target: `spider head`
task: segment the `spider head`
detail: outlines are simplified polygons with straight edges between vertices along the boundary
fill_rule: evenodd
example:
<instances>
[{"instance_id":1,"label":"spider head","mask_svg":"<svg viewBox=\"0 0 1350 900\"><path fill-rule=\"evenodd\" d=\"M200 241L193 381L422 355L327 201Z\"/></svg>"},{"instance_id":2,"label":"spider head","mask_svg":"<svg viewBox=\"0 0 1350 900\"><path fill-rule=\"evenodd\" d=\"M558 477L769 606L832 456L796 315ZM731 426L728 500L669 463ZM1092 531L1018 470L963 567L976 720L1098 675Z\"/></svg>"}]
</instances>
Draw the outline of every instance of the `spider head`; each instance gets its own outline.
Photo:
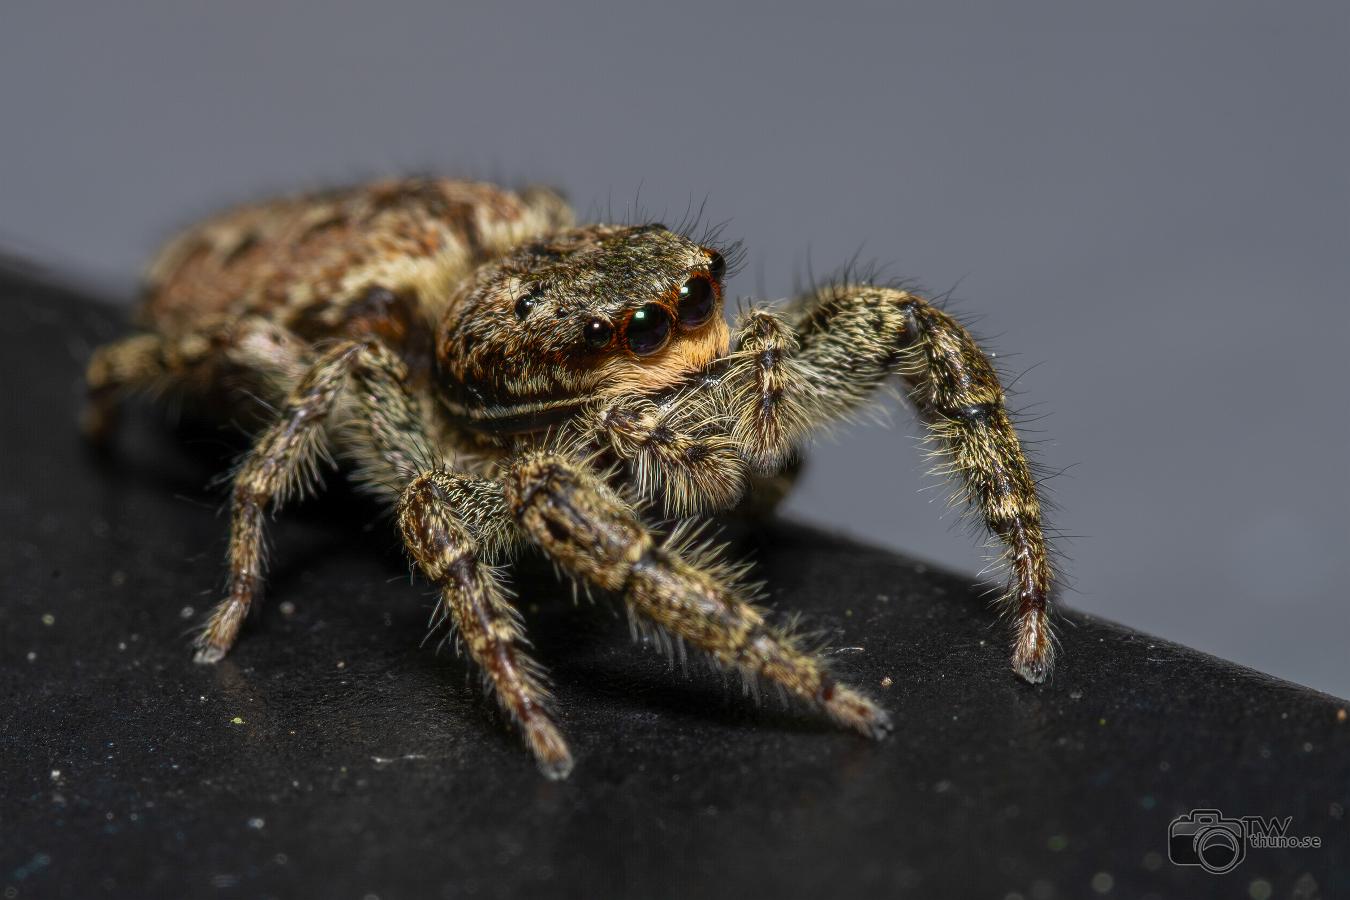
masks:
<instances>
[{"instance_id":1,"label":"spider head","mask_svg":"<svg viewBox=\"0 0 1350 900\"><path fill-rule=\"evenodd\" d=\"M675 385L726 353L729 333L723 315L723 280L727 264L721 253L658 225L630 227L591 226L557 234L484 265L451 300L437 333L437 357L451 410L488 430L525 430L546 424L598 395L655 391Z\"/></svg>"}]
</instances>

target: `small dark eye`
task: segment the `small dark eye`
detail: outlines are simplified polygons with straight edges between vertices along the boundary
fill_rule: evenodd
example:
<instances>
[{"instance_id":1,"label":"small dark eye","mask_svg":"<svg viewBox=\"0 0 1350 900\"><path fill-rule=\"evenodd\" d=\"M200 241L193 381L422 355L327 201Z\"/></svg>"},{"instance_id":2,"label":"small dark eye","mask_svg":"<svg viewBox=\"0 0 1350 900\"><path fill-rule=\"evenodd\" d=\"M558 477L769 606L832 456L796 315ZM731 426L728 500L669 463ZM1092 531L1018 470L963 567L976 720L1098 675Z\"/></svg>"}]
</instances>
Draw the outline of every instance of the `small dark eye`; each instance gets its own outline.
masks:
<instances>
[{"instance_id":1,"label":"small dark eye","mask_svg":"<svg viewBox=\"0 0 1350 900\"><path fill-rule=\"evenodd\" d=\"M588 347L594 350L602 349L610 344L613 334L613 327L609 321L601 318L593 318L586 323L583 329L585 342Z\"/></svg>"},{"instance_id":2,"label":"small dark eye","mask_svg":"<svg viewBox=\"0 0 1350 900\"><path fill-rule=\"evenodd\" d=\"M726 262L724 256L720 253L716 251L711 251L711 259L709 265L710 272L714 280L720 282L725 275L726 269Z\"/></svg>"},{"instance_id":3,"label":"small dark eye","mask_svg":"<svg viewBox=\"0 0 1350 900\"><path fill-rule=\"evenodd\" d=\"M654 303L644 305L633 313L626 330L627 346L632 353L639 356L651 355L663 348L669 337L672 323L669 313L661 306Z\"/></svg>"},{"instance_id":4,"label":"small dark eye","mask_svg":"<svg viewBox=\"0 0 1350 900\"><path fill-rule=\"evenodd\" d=\"M715 309L715 293L709 280L701 275L688 280L679 290L678 315L681 325L687 327L695 327L703 324L711 317Z\"/></svg>"},{"instance_id":5,"label":"small dark eye","mask_svg":"<svg viewBox=\"0 0 1350 900\"><path fill-rule=\"evenodd\" d=\"M516 304L514 310L516 316L520 321L526 318L536 302L533 296L526 296L519 299Z\"/></svg>"}]
</instances>

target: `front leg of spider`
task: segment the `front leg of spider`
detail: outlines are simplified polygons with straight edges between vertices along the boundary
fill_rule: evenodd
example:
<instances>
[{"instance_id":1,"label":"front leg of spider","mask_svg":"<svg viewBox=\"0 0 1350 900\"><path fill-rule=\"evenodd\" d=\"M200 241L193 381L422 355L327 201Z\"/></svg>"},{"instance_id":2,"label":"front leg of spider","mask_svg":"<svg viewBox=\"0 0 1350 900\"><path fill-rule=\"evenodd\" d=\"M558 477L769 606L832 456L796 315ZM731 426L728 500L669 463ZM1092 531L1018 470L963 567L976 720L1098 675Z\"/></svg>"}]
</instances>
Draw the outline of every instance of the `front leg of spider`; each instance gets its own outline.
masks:
<instances>
[{"instance_id":1,"label":"front leg of spider","mask_svg":"<svg viewBox=\"0 0 1350 900\"><path fill-rule=\"evenodd\" d=\"M399 499L397 515L404 542L416 564L439 590L443 613L449 619L472 659L481 668L503 709L519 727L542 773L553 780L567 777L574 763L567 745L549 710L549 697L540 667L520 648L525 641L519 612L512 606L492 570L482 560L479 542L456 514L457 509L482 509L481 480L439 471L421 474L410 482ZM489 516L485 528L507 520L504 515ZM501 492L496 490L499 508Z\"/></svg>"},{"instance_id":2,"label":"front leg of spider","mask_svg":"<svg viewBox=\"0 0 1350 900\"><path fill-rule=\"evenodd\" d=\"M1013 669L1030 683L1044 682L1052 666L1055 651L1047 615L1054 572L1044 531L1037 484L1005 404L1005 392L989 359L962 325L926 300L907 291L872 286L843 284L828 287L799 301L795 317L787 318L766 310L753 310L740 322L726 393L736 441L757 471L774 471L810 430L844 415L870 398L878 386L897 374L907 383L910 399L925 423L936 456L943 461L937 472L955 478L962 490L957 499L967 504L1002 543L1010 578L1003 602L1014 616L1016 629L1012 655Z\"/></svg>"},{"instance_id":3,"label":"front leg of spider","mask_svg":"<svg viewBox=\"0 0 1350 900\"><path fill-rule=\"evenodd\" d=\"M833 679L820 658L803 649L794 637L767 623L764 611L749 602L730 572L686 558L676 550L659 545L631 508L590 471L558 454L534 453L517 460L505 478L507 502L525 534L571 577L621 596L636 621L664 631L704 651L722 666L740 671L751 683L765 682L781 687L787 694L825 713L839 724L873 738L882 737L892 728L887 714L861 693Z\"/></svg>"}]
</instances>

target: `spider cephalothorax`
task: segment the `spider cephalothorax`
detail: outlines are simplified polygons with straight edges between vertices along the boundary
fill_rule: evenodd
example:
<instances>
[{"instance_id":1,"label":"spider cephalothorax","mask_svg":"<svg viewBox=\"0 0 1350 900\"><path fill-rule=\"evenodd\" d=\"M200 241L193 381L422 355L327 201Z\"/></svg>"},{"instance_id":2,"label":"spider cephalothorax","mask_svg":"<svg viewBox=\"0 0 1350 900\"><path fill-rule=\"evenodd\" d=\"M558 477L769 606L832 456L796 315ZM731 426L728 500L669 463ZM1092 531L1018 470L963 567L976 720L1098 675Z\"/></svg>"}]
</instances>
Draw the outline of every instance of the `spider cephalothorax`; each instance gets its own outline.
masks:
<instances>
[{"instance_id":1,"label":"spider cephalothorax","mask_svg":"<svg viewBox=\"0 0 1350 900\"><path fill-rule=\"evenodd\" d=\"M891 728L886 714L864 695L832 677L823 659L765 616L737 569L678 539L681 519L734 506L755 478L782 471L812 430L857 409L887 380L900 379L968 505L1003 546L1010 580L1003 601L1014 617L1013 668L1029 682L1045 679L1054 655L1047 614L1053 576L1036 485L990 361L960 324L921 297L898 288L845 281L816 289L782 312L750 305L730 332L722 314L726 262L721 252L660 225L575 227L568 207L551 191L534 187L514 193L483 184L415 178L243 207L201 224L169 244L152 267L142 316L151 330L101 349L90 363L87 426L95 436L107 433L120 398L132 390L169 387L276 410L233 477L228 591L197 636L197 661L216 662L229 650L262 583L264 512L306 484L329 449L352 461L356 477L390 501L409 556L440 592L440 607L549 777L565 776L573 764L499 569L529 543L578 583L620 596L639 628L672 636L749 679L769 682L847 727L877 738ZM640 509L661 510L662 523L647 524Z\"/></svg>"},{"instance_id":2,"label":"spider cephalothorax","mask_svg":"<svg viewBox=\"0 0 1350 900\"><path fill-rule=\"evenodd\" d=\"M659 391L676 385L726 352L729 331L721 314L724 261L719 252L699 245L659 225L636 227L594 226L571 230L520 247L500 260L482 266L451 301L436 333L437 356L451 410L472 426L491 431L521 431L559 422L596 396Z\"/></svg>"}]
</instances>

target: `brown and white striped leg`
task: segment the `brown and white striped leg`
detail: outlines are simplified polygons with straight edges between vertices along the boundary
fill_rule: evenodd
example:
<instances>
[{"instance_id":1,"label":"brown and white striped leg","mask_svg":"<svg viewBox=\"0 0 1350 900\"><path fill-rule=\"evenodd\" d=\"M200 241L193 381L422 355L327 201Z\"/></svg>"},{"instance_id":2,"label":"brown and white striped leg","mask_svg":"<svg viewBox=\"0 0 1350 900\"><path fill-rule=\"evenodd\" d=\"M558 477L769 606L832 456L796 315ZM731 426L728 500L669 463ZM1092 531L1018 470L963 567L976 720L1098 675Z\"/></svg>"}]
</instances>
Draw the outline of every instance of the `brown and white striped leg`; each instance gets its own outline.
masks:
<instances>
[{"instance_id":1,"label":"brown and white striped leg","mask_svg":"<svg viewBox=\"0 0 1350 900\"><path fill-rule=\"evenodd\" d=\"M318 461L327 451L327 427L332 413L352 374L358 377L364 389L357 400L365 407L397 407L406 401L400 383L404 375L401 363L376 341L341 343L322 355L294 389L275 423L261 433L234 476L231 497L231 525L226 596L217 604L196 641L196 662L207 663L219 662L234 643L247 612L261 589L264 552L264 516L269 505L279 506L290 495L314 483Z\"/></svg>"},{"instance_id":2,"label":"brown and white striped leg","mask_svg":"<svg viewBox=\"0 0 1350 900\"><path fill-rule=\"evenodd\" d=\"M96 349L86 369L87 401L81 423L87 437L98 443L107 439L114 428L121 403L131 394L179 389L200 393L216 387L216 376L226 372L245 383L241 385L265 402L279 401L302 372L307 358L303 343L281 327L257 317L244 317L236 322L172 337L151 333L137 334Z\"/></svg>"},{"instance_id":3,"label":"brown and white striped leg","mask_svg":"<svg viewBox=\"0 0 1350 900\"><path fill-rule=\"evenodd\" d=\"M729 573L690 562L674 549L659 545L635 513L593 473L557 454L537 453L520 458L505 477L507 501L526 535L570 576L622 596L632 614L709 653L719 664L782 687L788 694L824 712L837 723L874 738L881 738L891 727L886 713L858 691L833 679L820 657L805 651L793 637L767 623L764 611L750 603Z\"/></svg>"},{"instance_id":4,"label":"brown and white striped leg","mask_svg":"<svg viewBox=\"0 0 1350 900\"><path fill-rule=\"evenodd\" d=\"M1037 484L1005 404L1004 390L988 357L955 319L909 291L863 285L836 285L805 299L792 322L765 309L750 312L739 326L727 389L734 434L757 469L772 470L810 429L847 413L869 398L877 387L894 375L902 376L944 463L939 471L960 481L964 499L1003 545L1011 580L1005 597L1017 620L1012 665L1029 682L1043 682L1052 667L1054 650L1047 613L1054 575L1044 530Z\"/></svg>"},{"instance_id":5,"label":"brown and white striped leg","mask_svg":"<svg viewBox=\"0 0 1350 900\"><path fill-rule=\"evenodd\" d=\"M669 516L684 517L729 508L741 498L747 487L747 468L734 440L728 433L715 397L708 391L693 387L659 405L644 396L618 398L602 405L579 425L588 446L603 449L626 465L642 496L659 501Z\"/></svg>"},{"instance_id":6,"label":"brown and white striped leg","mask_svg":"<svg viewBox=\"0 0 1350 900\"><path fill-rule=\"evenodd\" d=\"M462 509L478 513L478 532L510 525L501 496L501 486L458 474L436 471L421 474L409 483L398 503L398 520L405 544L418 566L439 589L443 613L451 620L465 649L484 674L503 709L519 727L543 774L554 779L565 778L574 764L569 749L549 710L549 697L539 666L520 648L526 643L520 618L484 558L478 541L456 512ZM492 510L494 487L497 509Z\"/></svg>"}]
</instances>

